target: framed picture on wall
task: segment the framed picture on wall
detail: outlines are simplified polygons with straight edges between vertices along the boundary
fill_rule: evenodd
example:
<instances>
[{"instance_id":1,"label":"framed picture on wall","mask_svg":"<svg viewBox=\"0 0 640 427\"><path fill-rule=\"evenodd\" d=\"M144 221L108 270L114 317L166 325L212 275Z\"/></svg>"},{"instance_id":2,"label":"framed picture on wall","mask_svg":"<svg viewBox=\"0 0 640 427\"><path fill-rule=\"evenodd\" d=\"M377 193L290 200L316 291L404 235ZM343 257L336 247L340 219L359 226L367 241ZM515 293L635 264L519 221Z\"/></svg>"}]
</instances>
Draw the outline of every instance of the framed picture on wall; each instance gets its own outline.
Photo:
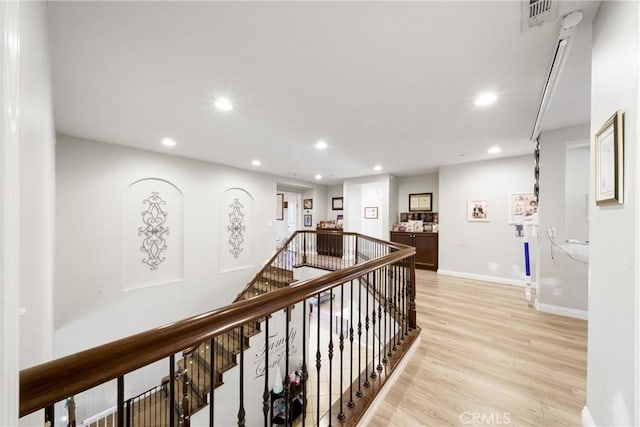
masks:
<instances>
[{"instance_id":1,"label":"framed picture on wall","mask_svg":"<svg viewBox=\"0 0 640 427\"><path fill-rule=\"evenodd\" d=\"M313 209L313 199L303 199L303 209L304 209L308 210Z\"/></svg>"},{"instance_id":2,"label":"framed picture on wall","mask_svg":"<svg viewBox=\"0 0 640 427\"><path fill-rule=\"evenodd\" d=\"M364 210L364 218L367 219L377 219L378 217L378 207L365 207Z\"/></svg>"},{"instance_id":3,"label":"framed picture on wall","mask_svg":"<svg viewBox=\"0 0 640 427\"><path fill-rule=\"evenodd\" d=\"M305 214L303 219L303 223L305 227L311 227L312 225L312 215L308 214Z\"/></svg>"},{"instance_id":4,"label":"framed picture on wall","mask_svg":"<svg viewBox=\"0 0 640 427\"><path fill-rule=\"evenodd\" d=\"M488 204L487 200L468 200L467 211L467 220L471 222L488 222L489 220Z\"/></svg>"},{"instance_id":5,"label":"framed picture on wall","mask_svg":"<svg viewBox=\"0 0 640 427\"><path fill-rule=\"evenodd\" d=\"M332 210L343 210L343 197L335 197L333 198L332 199Z\"/></svg>"},{"instance_id":6,"label":"framed picture on wall","mask_svg":"<svg viewBox=\"0 0 640 427\"><path fill-rule=\"evenodd\" d=\"M509 224L520 224L524 221L531 220L538 211L538 204L534 193L520 192L522 193L510 193L509 198Z\"/></svg>"},{"instance_id":7,"label":"framed picture on wall","mask_svg":"<svg viewBox=\"0 0 640 427\"><path fill-rule=\"evenodd\" d=\"M432 193L413 193L409 195L409 211L413 212L418 211L425 211L429 212L432 211Z\"/></svg>"},{"instance_id":8,"label":"framed picture on wall","mask_svg":"<svg viewBox=\"0 0 640 427\"><path fill-rule=\"evenodd\" d=\"M605 122L595 135L595 179L596 183L595 200L598 206L623 203L624 151L623 118L623 111L619 110Z\"/></svg>"},{"instance_id":9,"label":"framed picture on wall","mask_svg":"<svg viewBox=\"0 0 640 427\"><path fill-rule=\"evenodd\" d=\"M283 220L284 218L284 194L282 193L277 193L276 196L276 220Z\"/></svg>"}]
</instances>

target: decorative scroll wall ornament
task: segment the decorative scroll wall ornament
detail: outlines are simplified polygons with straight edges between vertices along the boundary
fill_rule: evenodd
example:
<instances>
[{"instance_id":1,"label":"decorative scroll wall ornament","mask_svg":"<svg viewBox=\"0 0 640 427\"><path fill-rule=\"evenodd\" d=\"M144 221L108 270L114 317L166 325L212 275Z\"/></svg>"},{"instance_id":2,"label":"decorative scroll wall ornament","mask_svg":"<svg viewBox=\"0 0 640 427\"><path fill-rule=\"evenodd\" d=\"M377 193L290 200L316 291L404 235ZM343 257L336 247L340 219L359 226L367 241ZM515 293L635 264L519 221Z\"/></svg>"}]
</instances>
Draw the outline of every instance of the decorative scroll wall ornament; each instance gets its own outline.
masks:
<instances>
[{"instance_id":1,"label":"decorative scroll wall ornament","mask_svg":"<svg viewBox=\"0 0 640 427\"><path fill-rule=\"evenodd\" d=\"M122 290L130 290L178 282L184 280L184 195L177 185L163 178L147 177L132 181L126 188L123 195L123 205L122 240L123 244L122 259ZM226 244L226 238L221 241ZM202 217L206 216L203 212Z\"/></svg>"},{"instance_id":2,"label":"decorative scroll wall ornament","mask_svg":"<svg viewBox=\"0 0 640 427\"><path fill-rule=\"evenodd\" d=\"M244 241L244 235L246 228L244 221L244 214L242 210L244 207L238 198L234 198L234 202L229 206L231 210L228 215L229 217L229 224L227 227L227 232L230 233L229 239L229 243L231 246L230 253L233 254L234 258L238 258L243 249L241 246Z\"/></svg>"},{"instance_id":3,"label":"decorative scroll wall ornament","mask_svg":"<svg viewBox=\"0 0 640 427\"><path fill-rule=\"evenodd\" d=\"M162 256L162 253L167 250L167 246L165 237L169 232L169 227L165 225L167 218L167 212L161 208L167 203L160 197L158 192L151 192L150 196L142 202L148 208L141 212L143 227L139 227L137 235L144 236L140 250L146 253L147 257L142 259L142 262L148 265L151 270L157 270L159 266L166 258Z\"/></svg>"}]
</instances>

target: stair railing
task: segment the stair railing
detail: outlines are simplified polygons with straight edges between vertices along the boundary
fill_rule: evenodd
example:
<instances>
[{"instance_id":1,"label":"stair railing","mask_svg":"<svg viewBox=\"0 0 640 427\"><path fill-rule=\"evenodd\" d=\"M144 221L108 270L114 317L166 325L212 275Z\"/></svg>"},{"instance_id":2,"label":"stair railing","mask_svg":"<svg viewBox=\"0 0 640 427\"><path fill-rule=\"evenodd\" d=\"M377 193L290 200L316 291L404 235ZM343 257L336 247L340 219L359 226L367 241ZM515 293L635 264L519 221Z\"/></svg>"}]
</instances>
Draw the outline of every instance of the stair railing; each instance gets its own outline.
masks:
<instances>
[{"instance_id":1,"label":"stair railing","mask_svg":"<svg viewBox=\"0 0 640 427\"><path fill-rule=\"evenodd\" d=\"M20 416L45 408L45 418L52 420L55 403L113 380L117 382L117 425L179 425L188 426L194 411L209 404L209 426L217 417L214 393L221 380L221 352L228 352L238 368L237 425L256 424L256 407L261 409L261 425L277 423L291 424L294 417L302 416L302 424L332 424L338 421L357 422L419 332L415 314L415 248L351 233L332 234L329 240L313 232L297 232L262 270L262 275L270 269L319 264L332 271L323 276L276 289L247 299L241 298L231 305L20 371ZM134 400L125 398L125 375L142 367L169 358L169 380L162 388L168 408L180 408L163 423L138 421L132 415ZM259 363L263 368L261 401L245 402L245 394L255 391L245 387L246 379L245 353L252 335L262 330L264 334ZM161 411L157 397L149 395L142 400L154 408L149 411ZM174 358L187 348L181 367ZM287 251L287 264L273 265ZM284 379L274 378L276 370L284 368ZM321 379L328 373L328 386Z\"/></svg>"}]
</instances>

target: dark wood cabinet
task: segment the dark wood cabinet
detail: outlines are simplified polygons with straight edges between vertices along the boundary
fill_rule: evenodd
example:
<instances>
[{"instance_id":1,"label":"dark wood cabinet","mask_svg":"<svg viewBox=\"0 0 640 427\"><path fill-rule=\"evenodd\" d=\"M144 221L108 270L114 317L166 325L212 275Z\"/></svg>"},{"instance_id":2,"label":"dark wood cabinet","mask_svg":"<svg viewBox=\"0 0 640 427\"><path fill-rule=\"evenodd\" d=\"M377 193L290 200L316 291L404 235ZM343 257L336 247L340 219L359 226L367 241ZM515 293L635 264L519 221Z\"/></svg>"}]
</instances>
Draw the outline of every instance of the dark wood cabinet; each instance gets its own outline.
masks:
<instances>
[{"instance_id":1,"label":"dark wood cabinet","mask_svg":"<svg viewBox=\"0 0 640 427\"><path fill-rule=\"evenodd\" d=\"M415 247L416 249L415 263L417 268L432 270L437 271L438 267L438 233L420 232L391 232L391 241Z\"/></svg>"},{"instance_id":2,"label":"dark wood cabinet","mask_svg":"<svg viewBox=\"0 0 640 427\"><path fill-rule=\"evenodd\" d=\"M328 229L317 228L317 239L316 243L317 247L317 253L320 255L326 255L336 257L342 257L343 253L343 235L342 230Z\"/></svg>"}]
</instances>

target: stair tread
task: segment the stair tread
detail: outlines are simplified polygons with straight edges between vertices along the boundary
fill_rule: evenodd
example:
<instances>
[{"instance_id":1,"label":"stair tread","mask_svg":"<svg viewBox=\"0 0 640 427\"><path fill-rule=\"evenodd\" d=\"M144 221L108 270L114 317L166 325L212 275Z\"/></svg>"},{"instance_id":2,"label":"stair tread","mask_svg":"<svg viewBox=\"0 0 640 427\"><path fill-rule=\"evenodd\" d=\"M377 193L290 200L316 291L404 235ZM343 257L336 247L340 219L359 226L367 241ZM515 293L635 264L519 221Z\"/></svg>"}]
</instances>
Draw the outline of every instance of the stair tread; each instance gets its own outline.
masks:
<instances>
[{"instance_id":1,"label":"stair tread","mask_svg":"<svg viewBox=\"0 0 640 427\"><path fill-rule=\"evenodd\" d=\"M287 268L275 266L272 265L264 271L267 273L275 274L279 275L283 277L293 278L294 276L293 270Z\"/></svg>"},{"instance_id":2,"label":"stair tread","mask_svg":"<svg viewBox=\"0 0 640 427\"><path fill-rule=\"evenodd\" d=\"M290 283L294 280L293 273L289 274L285 274L278 272L265 271L261 274L259 278L265 280L270 280L276 282L286 283Z\"/></svg>"}]
</instances>

